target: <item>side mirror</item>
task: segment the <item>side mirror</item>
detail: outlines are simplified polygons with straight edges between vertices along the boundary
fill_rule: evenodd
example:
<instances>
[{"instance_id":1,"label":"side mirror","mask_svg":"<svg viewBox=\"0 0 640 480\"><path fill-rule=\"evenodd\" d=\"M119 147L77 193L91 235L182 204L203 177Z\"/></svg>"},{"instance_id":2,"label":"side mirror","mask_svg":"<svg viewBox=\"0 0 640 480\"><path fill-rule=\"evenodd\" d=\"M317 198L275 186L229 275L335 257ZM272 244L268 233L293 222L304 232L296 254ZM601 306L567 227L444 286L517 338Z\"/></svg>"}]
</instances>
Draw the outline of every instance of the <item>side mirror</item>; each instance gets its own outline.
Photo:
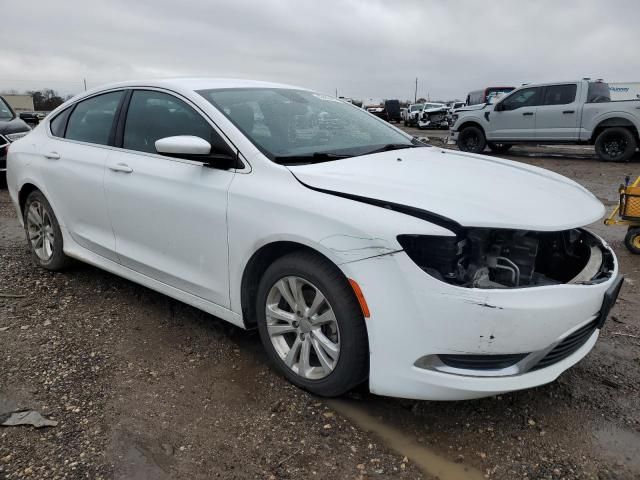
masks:
<instances>
[{"instance_id":1,"label":"side mirror","mask_svg":"<svg viewBox=\"0 0 640 480\"><path fill-rule=\"evenodd\" d=\"M166 154L170 156L183 156L187 157L196 156L204 156L209 155L211 151L211 147L210 143L200 137L187 135L181 135L158 139L155 143L155 147L157 152L162 154Z\"/></svg>"}]
</instances>

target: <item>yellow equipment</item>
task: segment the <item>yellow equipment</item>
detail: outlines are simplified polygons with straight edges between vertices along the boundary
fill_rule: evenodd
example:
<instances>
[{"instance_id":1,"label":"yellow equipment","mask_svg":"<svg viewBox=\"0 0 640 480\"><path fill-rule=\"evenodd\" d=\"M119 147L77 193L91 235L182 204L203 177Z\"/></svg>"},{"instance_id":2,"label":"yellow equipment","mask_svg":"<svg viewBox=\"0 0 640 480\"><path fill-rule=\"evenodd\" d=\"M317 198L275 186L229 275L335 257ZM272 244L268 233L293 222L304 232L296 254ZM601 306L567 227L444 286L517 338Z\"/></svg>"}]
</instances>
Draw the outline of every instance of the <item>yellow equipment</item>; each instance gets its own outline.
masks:
<instances>
[{"instance_id":1,"label":"yellow equipment","mask_svg":"<svg viewBox=\"0 0 640 480\"><path fill-rule=\"evenodd\" d=\"M619 186L619 191L620 197L619 204L605 221L605 225L628 225L628 230L625 239L625 244L631 253L640 254L640 176L629 186L629 177L626 177L625 184Z\"/></svg>"}]
</instances>

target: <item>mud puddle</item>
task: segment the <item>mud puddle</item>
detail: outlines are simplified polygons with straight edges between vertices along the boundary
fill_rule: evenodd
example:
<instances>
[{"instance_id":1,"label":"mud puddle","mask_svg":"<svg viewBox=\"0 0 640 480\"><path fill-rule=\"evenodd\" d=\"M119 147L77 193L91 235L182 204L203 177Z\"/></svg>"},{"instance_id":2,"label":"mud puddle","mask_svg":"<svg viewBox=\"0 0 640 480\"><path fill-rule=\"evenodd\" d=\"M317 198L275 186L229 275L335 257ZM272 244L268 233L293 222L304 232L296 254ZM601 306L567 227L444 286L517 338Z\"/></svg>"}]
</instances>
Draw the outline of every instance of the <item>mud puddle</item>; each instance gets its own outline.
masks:
<instances>
[{"instance_id":1,"label":"mud puddle","mask_svg":"<svg viewBox=\"0 0 640 480\"><path fill-rule=\"evenodd\" d=\"M483 474L475 468L451 461L416 442L400 429L387 424L346 400L327 400L326 403L337 412L354 423L363 430L373 433L379 437L389 448L406 457L421 469L426 474L436 477L440 480L484 480Z\"/></svg>"},{"instance_id":2,"label":"mud puddle","mask_svg":"<svg viewBox=\"0 0 640 480\"><path fill-rule=\"evenodd\" d=\"M634 471L640 470L640 434L633 431L623 429L611 424L606 424L603 426L594 430L594 435L596 443L604 454L616 460L621 464Z\"/></svg>"}]
</instances>

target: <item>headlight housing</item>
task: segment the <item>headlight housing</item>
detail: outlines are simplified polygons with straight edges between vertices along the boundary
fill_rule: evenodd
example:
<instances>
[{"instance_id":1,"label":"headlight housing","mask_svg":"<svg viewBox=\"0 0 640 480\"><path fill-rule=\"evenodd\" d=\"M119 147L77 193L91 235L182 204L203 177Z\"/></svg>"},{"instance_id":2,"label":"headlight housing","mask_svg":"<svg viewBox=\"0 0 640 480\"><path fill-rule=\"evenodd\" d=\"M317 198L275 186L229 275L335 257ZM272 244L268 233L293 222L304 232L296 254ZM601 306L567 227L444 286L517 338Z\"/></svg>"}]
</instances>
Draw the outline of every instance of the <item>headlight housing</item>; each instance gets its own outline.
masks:
<instances>
[{"instance_id":1,"label":"headlight housing","mask_svg":"<svg viewBox=\"0 0 640 480\"><path fill-rule=\"evenodd\" d=\"M27 135L30 131L26 131L24 132L18 132L6 134L4 134L4 136L8 141L13 142Z\"/></svg>"},{"instance_id":2,"label":"headlight housing","mask_svg":"<svg viewBox=\"0 0 640 480\"><path fill-rule=\"evenodd\" d=\"M582 229L553 232L542 232L518 230L482 228L470 228L460 232L455 236L398 235L398 241L412 261L432 277L457 286L471 288L517 288L568 283L600 283L610 278L615 267L612 253L604 247L597 237Z\"/></svg>"}]
</instances>

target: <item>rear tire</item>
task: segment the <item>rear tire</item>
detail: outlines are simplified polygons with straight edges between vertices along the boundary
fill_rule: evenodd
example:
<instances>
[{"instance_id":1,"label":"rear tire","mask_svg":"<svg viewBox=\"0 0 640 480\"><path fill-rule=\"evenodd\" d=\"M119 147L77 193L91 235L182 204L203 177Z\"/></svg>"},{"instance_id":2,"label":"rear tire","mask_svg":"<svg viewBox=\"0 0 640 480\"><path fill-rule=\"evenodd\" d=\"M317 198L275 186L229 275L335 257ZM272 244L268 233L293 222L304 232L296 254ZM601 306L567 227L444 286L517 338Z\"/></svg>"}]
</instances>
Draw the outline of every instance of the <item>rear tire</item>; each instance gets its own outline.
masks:
<instances>
[{"instance_id":1,"label":"rear tire","mask_svg":"<svg viewBox=\"0 0 640 480\"><path fill-rule=\"evenodd\" d=\"M256 301L257 320L260 337L270 362L292 383L317 395L329 397L341 395L364 381L368 375L368 362L369 352L367 334L362 311L349 283L340 270L326 259L310 252L298 251L277 259L266 271L260 281ZM311 314L318 293L327 300ZM308 343L306 357L304 362L304 342ZM281 294L283 288L292 295ZM328 344L330 349L318 348Z\"/></svg>"},{"instance_id":2,"label":"rear tire","mask_svg":"<svg viewBox=\"0 0 640 480\"><path fill-rule=\"evenodd\" d=\"M633 254L640 255L640 227L629 227L628 231L625 237L625 244L629 251Z\"/></svg>"},{"instance_id":3,"label":"rear tire","mask_svg":"<svg viewBox=\"0 0 640 480\"><path fill-rule=\"evenodd\" d=\"M486 139L484 133L481 128L473 126L469 126L461 130L458 137L458 147L461 151L478 154L484 151L486 144Z\"/></svg>"},{"instance_id":4,"label":"rear tire","mask_svg":"<svg viewBox=\"0 0 640 480\"><path fill-rule=\"evenodd\" d=\"M35 263L39 266L52 271L64 270L72 260L63 253L63 239L59 224L51 206L41 191L35 190L29 194L24 205L23 216L24 226L28 244Z\"/></svg>"},{"instance_id":5,"label":"rear tire","mask_svg":"<svg viewBox=\"0 0 640 480\"><path fill-rule=\"evenodd\" d=\"M599 158L604 161L617 162L624 162L629 160L634 154L636 150L637 144L635 137L629 129L620 127L614 127L606 129L597 136L595 143L595 151Z\"/></svg>"},{"instance_id":6,"label":"rear tire","mask_svg":"<svg viewBox=\"0 0 640 480\"><path fill-rule=\"evenodd\" d=\"M504 144L498 143L488 142L488 146L493 153L505 153L509 150L511 149L512 145L510 144Z\"/></svg>"}]
</instances>

